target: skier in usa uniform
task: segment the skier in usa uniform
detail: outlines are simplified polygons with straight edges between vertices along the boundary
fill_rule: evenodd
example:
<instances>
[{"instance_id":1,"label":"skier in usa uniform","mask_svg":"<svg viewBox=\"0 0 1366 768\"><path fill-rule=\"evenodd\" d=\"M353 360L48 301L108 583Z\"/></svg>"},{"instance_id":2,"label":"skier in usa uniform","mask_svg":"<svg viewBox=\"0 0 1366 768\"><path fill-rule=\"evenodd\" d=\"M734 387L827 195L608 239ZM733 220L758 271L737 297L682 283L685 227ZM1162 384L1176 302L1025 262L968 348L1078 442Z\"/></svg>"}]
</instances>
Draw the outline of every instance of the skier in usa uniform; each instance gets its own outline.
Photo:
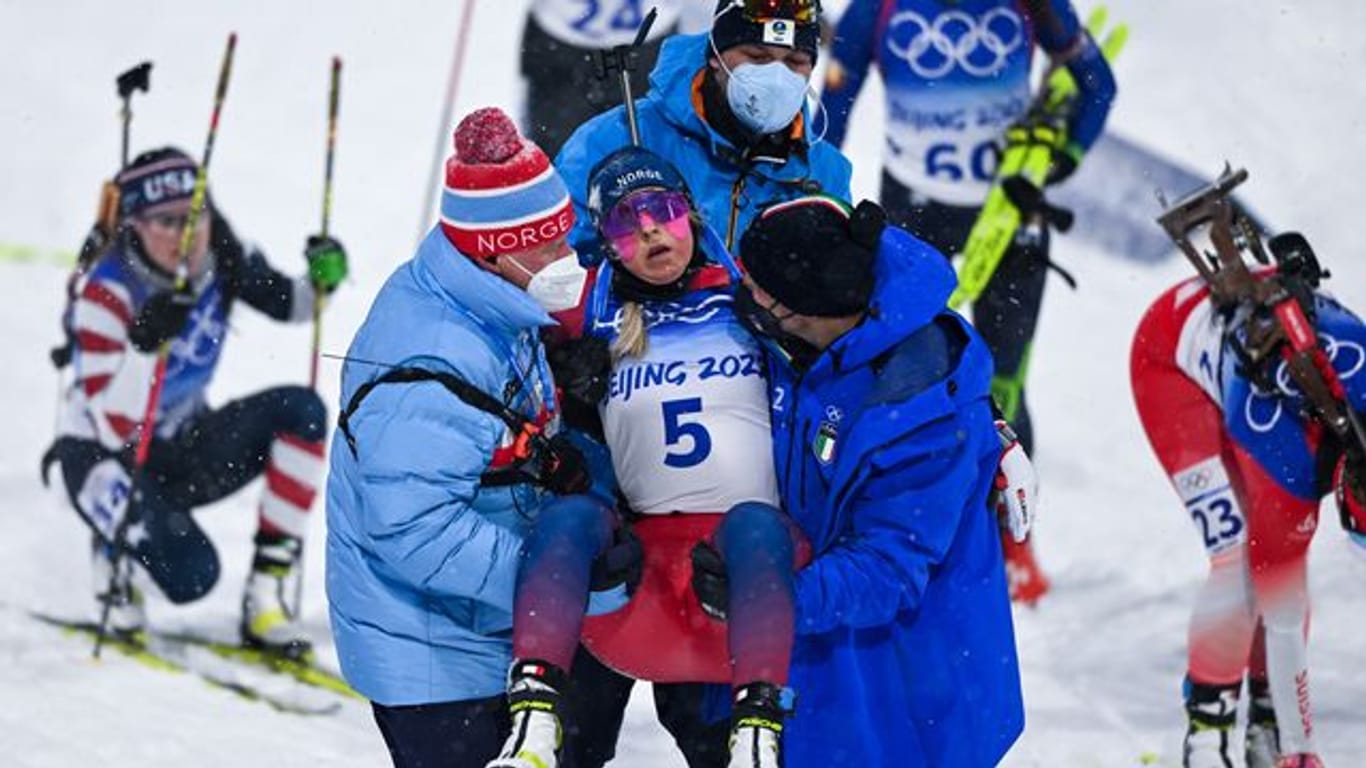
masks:
<instances>
[{"instance_id":1,"label":"skier in usa uniform","mask_svg":"<svg viewBox=\"0 0 1366 768\"><path fill-rule=\"evenodd\" d=\"M77 511L94 532L95 582L100 601L110 601L110 626L116 631L132 633L144 626L143 596L132 575L139 566L173 604L202 598L218 581L218 553L190 512L236 492L257 476L265 475L252 566L244 592L241 633L246 643L301 656L310 648L285 585L297 577L300 551L323 470L326 411L317 393L303 386L277 386L214 408L206 403L206 392L219 362L231 313L239 300L280 322L307 322L318 295L334 291L346 274L344 252L336 239L311 237L305 253L311 267L326 262L335 266L293 279L273 269L259 249L240 240L210 198L188 256L188 287L174 289L178 245L189 214L197 164L180 150L165 148L140 154L119 175L119 224L109 249L92 264L76 288L67 319L75 378L67 394L59 437L46 459L61 462L62 476ZM164 385L151 427L143 423L159 347L170 344ZM135 480L133 449L143 428L155 429L146 466ZM120 523L127 525L126 557L115 557L113 549Z\"/></svg>"}]
</instances>

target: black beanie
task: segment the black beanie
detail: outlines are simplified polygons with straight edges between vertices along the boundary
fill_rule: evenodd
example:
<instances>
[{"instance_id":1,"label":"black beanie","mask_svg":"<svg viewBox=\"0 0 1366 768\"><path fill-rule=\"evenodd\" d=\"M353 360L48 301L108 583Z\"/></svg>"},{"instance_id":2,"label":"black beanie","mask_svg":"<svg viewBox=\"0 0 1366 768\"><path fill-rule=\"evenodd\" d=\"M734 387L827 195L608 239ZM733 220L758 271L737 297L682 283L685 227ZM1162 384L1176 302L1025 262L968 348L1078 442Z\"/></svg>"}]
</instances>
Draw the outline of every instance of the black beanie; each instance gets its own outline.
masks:
<instances>
[{"instance_id":1,"label":"black beanie","mask_svg":"<svg viewBox=\"0 0 1366 768\"><path fill-rule=\"evenodd\" d=\"M774 45L796 49L808 53L814 62L817 58L820 39L820 31L818 19L807 23L798 23L782 11L783 2L774 3L775 10L772 18L751 21L734 0L718 0L711 34L716 52L723 52L736 46L749 44ZM819 13L819 0L810 0L816 7Z\"/></svg>"},{"instance_id":2,"label":"black beanie","mask_svg":"<svg viewBox=\"0 0 1366 768\"><path fill-rule=\"evenodd\" d=\"M739 245L742 264L755 283L784 306L801 315L821 317L847 317L867 310L874 283L874 259L885 219L877 205L865 201L852 216L840 201L824 196L810 196L775 205L764 211L745 232Z\"/></svg>"},{"instance_id":3,"label":"black beanie","mask_svg":"<svg viewBox=\"0 0 1366 768\"><path fill-rule=\"evenodd\" d=\"M140 215L150 215L192 199L198 167L194 160L183 151L170 146L141 153L120 172L115 180L120 189L120 217L124 218Z\"/></svg>"}]
</instances>

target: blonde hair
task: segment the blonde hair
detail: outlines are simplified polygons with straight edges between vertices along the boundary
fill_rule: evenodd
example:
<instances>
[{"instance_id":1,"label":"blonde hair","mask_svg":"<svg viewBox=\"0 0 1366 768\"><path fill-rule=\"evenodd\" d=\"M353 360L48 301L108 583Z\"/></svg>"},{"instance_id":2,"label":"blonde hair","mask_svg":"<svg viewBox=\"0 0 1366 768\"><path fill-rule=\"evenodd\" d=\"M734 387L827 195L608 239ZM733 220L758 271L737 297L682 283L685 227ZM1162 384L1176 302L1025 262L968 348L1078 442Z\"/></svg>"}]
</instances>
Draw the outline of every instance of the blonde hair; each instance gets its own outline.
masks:
<instances>
[{"instance_id":1,"label":"blonde hair","mask_svg":"<svg viewBox=\"0 0 1366 768\"><path fill-rule=\"evenodd\" d=\"M631 301L623 304L620 314L620 321L616 337L610 348L614 363L626 357L642 357L647 349L647 335L643 308L640 303Z\"/></svg>"},{"instance_id":2,"label":"blonde hair","mask_svg":"<svg viewBox=\"0 0 1366 768\"><path fill-rule=\"evenodd\" d=\"M625 301L622 305L617 335L610 348L613 361L617 362L626 357L643 357L648 347L648 337L642 304L632 301ZM693 239L693 252L690 257L695 256L701 248L700 237L700 230L703 224L700 214L694 208L689 210L688 218L692 225Z\"/></svg>"}]
</instances>

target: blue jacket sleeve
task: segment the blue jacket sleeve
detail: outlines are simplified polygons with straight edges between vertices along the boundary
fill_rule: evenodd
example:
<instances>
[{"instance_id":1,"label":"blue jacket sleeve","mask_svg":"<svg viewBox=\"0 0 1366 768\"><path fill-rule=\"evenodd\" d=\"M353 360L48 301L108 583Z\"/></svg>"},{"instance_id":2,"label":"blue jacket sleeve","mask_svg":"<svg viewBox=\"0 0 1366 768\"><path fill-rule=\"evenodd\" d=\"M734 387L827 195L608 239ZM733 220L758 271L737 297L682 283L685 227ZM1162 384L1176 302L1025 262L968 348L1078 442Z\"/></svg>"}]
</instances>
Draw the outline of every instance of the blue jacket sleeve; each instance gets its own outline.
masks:
<instances>
[{"instance_id":1,"label":"blue jacket sleeve","mask_svg":"<svg viewBox=\"0 0 1366 768\"><path fill-rule=\"evenodd\" d=\"M1099 47L1082 27L1069 0L1034 0L1030 4L1035 20L1039 44L1048 54L1066 57L1066 66L1078 86L1077 100L1068 119L1068 143L1077 155L1089 149L1100 136L1117 93L1117 85L1110 67Z\"/></svg>"},{"instance_id":2,"label":"blue jacket sleeve","mask_svg":"<svg viewBox=\"0 0 1366 768\"><path fill-rule=\"evenodd\" d=\"M610 153L631 143L625 123L624 107L618 107L589 120L579 127L566 142L555 159L554 164L569 191L577 221L568 239L580 253L580 260L586 267L598 263L602 258L597 235L587 208L587 187L590 174L594 167Z\"/></svg>"},{"instance_id":3,"label":"blue jacket sleeve","mask_svg":"<svg viewBox=\"0 0 1366 768\"><path fill-rule=\"evenodd\" d=\"M488 520L470 507L503 429L501 422L455 398L437 382L416 383L375 388L353 416L352 425L359 451L357 458L365 515L362 523L371 552L395 579L439 596L474 599L506 610L512 603L522 539L516 532Z\"/></svg>"},{"instance_id":4,"label":"blue jacket sleeve","mask_svg":"<svg viewBox=\"0 0 1366 768\"><path fill-rule=\"evenodd\" d=\"M881 41L877 39L878 18L883 4L881 0L853 0L839 20L835 31L822 99L826 117L825 138L835 146L842 146L847 133L848 119L865 80L875 52Z\"/></svg>"},{"instance_id":5,"label":"blue jacket sleeve","mask_svg":"<svg viewBox=\"0 0 1366 768\"><path fill-rule=\"evenodd\" d=\"M227 220L215 207L210 207L212 247L218 261L217 268L230 289L246 303L266 315L278 321L286 322L305 319L307 312L297 312L296 302L300 288L296 279L287 276L273 268L261 249L240 239ZM308 296L312 296L311 285Z\"/></svg>"},{"instance_id":6,"label":"blue jacket sleeve","mask_svg":"<svg viewBox=\"0 0 1366 768\"><path fill-rule=\"evenodd\" d=\"M968 501L966 489L974 488L979 469L965 442L959 438L965 429L959 418L944 418L901 439L903 446L912 440L915 447L886 466L875 466L850 506L852 531L795 576L796 633L816 634L842 627L866 629L891 623L900 611L917 608L928 582L930 570L946 558Z\"/></svg>"}]
</instances>

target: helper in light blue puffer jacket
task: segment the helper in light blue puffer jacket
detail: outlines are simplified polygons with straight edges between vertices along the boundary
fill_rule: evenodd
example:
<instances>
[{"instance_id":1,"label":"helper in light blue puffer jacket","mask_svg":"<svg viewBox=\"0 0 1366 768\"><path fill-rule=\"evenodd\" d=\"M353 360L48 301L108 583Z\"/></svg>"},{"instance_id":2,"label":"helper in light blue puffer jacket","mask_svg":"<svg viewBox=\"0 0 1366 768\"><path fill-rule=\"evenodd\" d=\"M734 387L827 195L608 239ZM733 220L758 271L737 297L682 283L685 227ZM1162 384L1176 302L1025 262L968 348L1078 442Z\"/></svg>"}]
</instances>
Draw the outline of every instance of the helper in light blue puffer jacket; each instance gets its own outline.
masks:
<instances>
[{"instance_id":1,"label":"helper in light blue puffer jacket","mask_svg":"<svg viewBox=\"0 0 1366 768\"><path fill-rule=\"evenodd\" d=\"M558 429L559 412L539 333L561 300L577 303L585 277L565 239L575 219L567 190L543 151L521 138L503 113L489 108L466 117L455 133L456 154L448 162L441 222L386 282L350 347L342 375L342 430L332 452L328 490L327 591L339 659L347 681L373 702L376 717L396 765L481 765L496 754L507 729L504 676L511 660L512 601L523 538L538 515L557 504L594 503L576 495L558 501L547 492L542 450L526 454L521 425L534 424L546 438ZM470 389L492 401L480 406Z\"/></svg>"}]
</instances>

